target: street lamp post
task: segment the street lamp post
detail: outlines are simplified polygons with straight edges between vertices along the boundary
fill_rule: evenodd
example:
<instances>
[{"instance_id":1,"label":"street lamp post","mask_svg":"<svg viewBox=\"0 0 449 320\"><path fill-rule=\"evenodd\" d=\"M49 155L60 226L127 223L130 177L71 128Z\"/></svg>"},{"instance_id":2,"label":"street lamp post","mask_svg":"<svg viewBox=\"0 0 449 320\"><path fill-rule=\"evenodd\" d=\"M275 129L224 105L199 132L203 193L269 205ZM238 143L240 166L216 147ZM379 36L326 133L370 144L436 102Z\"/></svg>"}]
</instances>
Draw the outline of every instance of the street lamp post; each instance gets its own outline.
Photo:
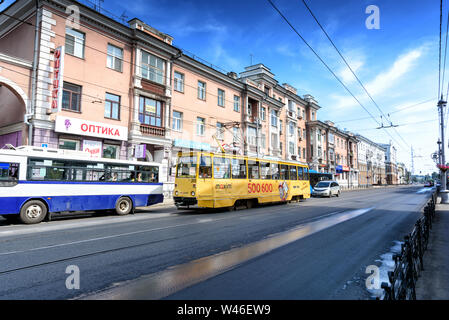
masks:
<instances>
[{"instance_id":1,"label":"street lamp post","mask_svg":"<svg viewBox=\"0 0 449 320\"><path fill-rule=\"evenodd\" d=\"M440 102L439 100L438 105L440 116L441 143L441 152L440 163L441 167L440 169L442 173L440 196L441 198L441 203L449 203L449 192L447 189L447 179L445 165L446 165L445 160L445 150L444 127L444 109L446 106L446 101L444 101L441 96Z\"/></svg>"}]
</instances>

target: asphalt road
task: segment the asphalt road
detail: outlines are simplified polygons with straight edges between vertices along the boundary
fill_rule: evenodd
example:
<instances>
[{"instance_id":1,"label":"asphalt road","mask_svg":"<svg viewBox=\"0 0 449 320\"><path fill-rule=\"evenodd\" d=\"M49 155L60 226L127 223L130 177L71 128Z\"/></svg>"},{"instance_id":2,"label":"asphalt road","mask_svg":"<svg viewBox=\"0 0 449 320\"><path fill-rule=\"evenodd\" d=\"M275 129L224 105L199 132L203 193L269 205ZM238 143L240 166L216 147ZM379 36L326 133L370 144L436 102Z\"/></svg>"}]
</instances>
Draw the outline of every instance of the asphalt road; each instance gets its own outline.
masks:
<instances>
[{"instance_id":1,"label":"asphalt road","mask_svg":"<svg viewBox=\"0 0 449 320\"><path fill-rule=\"evenodd\" d=\"M409 232L420 215L420 210L430 196L430 192L420 192L423 187L396 187L345 192L338 198L309 199L299 203L266 206L247 210L213 212L207 211L178 211L171 207L150 207L135 214L122 217L116 216L83 214L75 218L67 216L37 225L9 224L0 218L0 299L69 299L76 298L99 299L121 298L130 299L370 299L370 294L365 288L366 266L378 263L379 256L389 250L395 240L401 240ZM75 266L79 271L79 289L67 289L65 280L72 275L66 272L67 266Z\"/></svg>"}]
</instances>

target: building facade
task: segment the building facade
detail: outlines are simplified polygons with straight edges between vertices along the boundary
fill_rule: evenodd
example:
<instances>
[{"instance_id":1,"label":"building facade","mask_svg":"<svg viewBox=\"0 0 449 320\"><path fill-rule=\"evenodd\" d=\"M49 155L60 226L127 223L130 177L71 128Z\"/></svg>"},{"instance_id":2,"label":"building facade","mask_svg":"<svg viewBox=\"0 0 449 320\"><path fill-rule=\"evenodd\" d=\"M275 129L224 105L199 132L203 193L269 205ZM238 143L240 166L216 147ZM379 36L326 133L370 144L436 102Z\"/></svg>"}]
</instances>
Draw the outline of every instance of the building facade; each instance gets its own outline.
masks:
<instances>
[{"instance_id":1,"label":"building facade","mask_svg":"<svg viewBox=\"0 0 449 320\"><path fill-rule=\"evenodd\" d=\"M385 156L386 178L386 183L390 185L397 185L398 183L398 176L397 157L397 153L396 148L391 142L388 144L378 144L381 146L385 148L386 152Z\"/></svg>"},{"instance_id":2,"label":"building facade","mask_svg":"<svg viewBox=\"0 0 449 320\"><path fill-rule=\"evenodd\" d=\"M385 148L363 136L357 134L357 138L359 142L357 146L358 152L358 165L360 174L359 175L359 184L364 186L379 185L383 185L387 183L386 176L386 171L385 160L386 152Z\"/></svg>"}]
</instances>

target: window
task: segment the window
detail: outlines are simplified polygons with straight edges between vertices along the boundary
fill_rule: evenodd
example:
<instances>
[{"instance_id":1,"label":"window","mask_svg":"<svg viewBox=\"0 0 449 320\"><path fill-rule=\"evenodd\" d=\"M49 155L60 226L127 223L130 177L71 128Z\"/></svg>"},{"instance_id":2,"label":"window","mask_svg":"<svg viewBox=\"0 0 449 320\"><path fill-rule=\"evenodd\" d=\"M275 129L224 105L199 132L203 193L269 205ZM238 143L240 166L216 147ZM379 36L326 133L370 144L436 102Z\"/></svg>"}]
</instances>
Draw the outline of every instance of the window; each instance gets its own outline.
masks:
<instances>
[{"instance_id":1,"label":"window","mask_svg":"<svg viewBox=\"0 0 449 320\"><path fill-rule=\"evenodd\" d=\"M246 179L246 160L242 159L231 159L231 164L232 178L235 179Z\"/></svg>"},{"instance_id":2,"label":"window","mask_svg":"<svg viewBox=\"0 0 449 320\"><path fill-rule=\"evenodd\" d=\"M289 180L289 174L288 165L281 164L280 167L280 179L283 180Z\"/></svg>"},{"instance_id":3,"label":"window","mask_svg":"<svg viewBox=\"0 0 449 320\"><path fill-rule=\"evenodd\" d=\"M175 175L179 178L196 178L196 173L197 159L196 155L191 157L187 156L183 156L178 159L177 170L177 174Z\"/></svg>"},{"instance_id":4,"label":"window","mask_svg":"<svg viewBox=\"0 0 449 320\"><path fill-rule=\"evenodd\" d=\"M140 96L139 103L139 120L142 124L154 126L158 127L162 127L162 102L152 99L146 97Z\"/></svg>"},{"instance_id":5,"label":"window","mask_svg":"<svg viewBox=\"0 0 449 320\"><path fill-rule=\"evenodd\" d=\"M209 156L200 155L199 172L199 178L212 178L212 164L211 157Z\"/></svg>"},{"instance_id":6,"label":"window","mask_svg":"<svg viewBox=\"0 0 449 320\"><path fill-rule=\"evenodd\" d=\"M266 119L266 109L267 108L263 107L261 109L261 118L264 122Z\"/></svg>"},{"instance_id":7,"label":"window","mask_svg":"<svg viewBox=\"0 0 449 320\"><path fill-rule=\"evenodd\" d=\"M205 119L200 117L197 117L197 135L204 136L205 134Z\"/></svg>"},{"instance_id":8,"label":"window","mask_svg":"<svg viewBox=\"0 0 449 320\"><path fill-rule=\"evenodd\" d=\"M250 127L248 127L248 144L253 145L251 146L255 146L257 145L256 128Z\"/></svg>"},{"instance_id":9,"label":"window","mask_svg":"<svg viewBox=\"0 0 449 320\"><path fill-rule=\"evenodd\" d=\"M141 73L142 77L155 82L162 84L164 83L164 60L161 59L151 54L144 51L140 51L142 52L141 63Z\"/></svg>"},{"instance_id":10,"label":"window","mask_svg":"<svg viewBox=\"0 0 449 320\"><path fill-rule=\"evenodd\" d=\"M275 110L271 110L271 124L273 127L277 127L277 111Z\"/></svg>"},{"instance_id":11,"label":"window","mask_svg":"<svg viewBox=\"0 0 449 320\"><path fill-rule=\"evenodd\" d=\"M279 128L281 135L283 131L283 122L281 119L279 122Z\"/></svg>"},{"instance_id":12,"label":"window","mask_svg":"<svg viewBox=\"0 0 449 320\"><path fill-rule=\"evenodd\" d=\"M303 128L303 138L306 139L306 130L307 129Z\"/></svg>"},{"instance_id":13,"label":"window","mask_svg":"<svg viewBox=\"0 0 449 320\"><path fill-rule=\"evenodd\" d=\"M198 99L205 100L206 100L206 83L201 81L198 81Z\"/></svg>"},{"instance_id":14,"label":"window","mask_svg":"<svg viewBox=\"0 0 449 320\"><path fill-rule=\"evenodd\" d=\"M106 92L104 117L107 118L119 120L120 114L120 96L115 95L107 93Z\"/></svg>"},{"instance_id":15,"label":"window","mask_svg":"<svg viewBox=\"0 0 449 320\"><path fill-rule=\"evenodd\" d=\"M270 89L272 88L265 86L264 87L264 91L269 97L270 93Z\"/></svg>"},{"instance_id":16,"label":"window","mask_svg":"<svg viewBox=\"0 0 449 320\"><path fill-rule=\"evenodd\" d=\"M295 131L294 128L295 130L294 124L291 122L289 122L289 135L293 136Z\"/></svg>"},{"instance_id":17,"label":"window","mask_svg":"<svg viewBox=\"0 0 449 320\"><path fill-rule=\"evenodd\" d=\"M59 138L59 143L58 147L59 149L72 150L80 150L80 143L78 140L60 139Z\"/></svg>"},{"instance_id":18,"label":"window","mask_svg":"<svg viewBox=\"0 0 449 320\"><path fill-rule=\"evenodd\" d=\"M268 162L260 162L260 179L271 179L270 167L270 163Z\"/></svg>"},{"instance_id":19,"label":"window","mask_svg":"<svg viewBox=\"0 0 449 320\"><path fill-rule=\"evenodd\" d=\"M111 145L103 144L103 156L104 158L117 159L119 158L120 146L116 145Z\"/></svg>"},{"instance_id":20,"label":"window","mask_svg":"<svg viewBox=\"0 0 449 320\"><path fill-rule=\"evenodd\" d=\"M121 72L122 70L123 53L123 49L120 48L110 44L108 44L107 51L107 67Z\"/></svg>"},{"instance_id":21,"label":"window","mask_svg":"<svg viewBox=\"0 0 449 320\"><path fill-rule=\"evenodd\" d=\"M80 112L81 93L81 89L82 87L77 85L65 82L64 81L63 86L63 87L62 109Z\"/></svg>"},{"instance_id":22,"label":"window","mask_svg":"<svg viewBox=\"0 0 449 320\"><path fill-rule=\"evenodd\" d=\"M216 135L217 139L222 140L223 140L223 128L224 128L222 123L218 122L216 124Z\"/></svg>"},{"instance_id":23,"label":"window","mask_svg":"<svg viewBox=\"0 0 449 320\"><path fill-rule=\"evenodd\" d=\"M295 154L295 146L294 142L289 142L289 152L291 155Z\"/></svg>"},{"instance_id":24,"label":"window","mask_svg":"<svg viewBox=\"0 0 449 320\"><path fill-rule=\"evenodd\" d=\"M224 107L225 105L225 91L221 89L218 89L218 106L220 106Z\"/></svg>"},{"instance_id":25,"label":"window","mask_svg":"<svg viewBox=\"0 0 449 320\"><path fill-rule=\"evenodd\" d=\"M234 96L234 111L239 112L240 108L240 97L235 95Z\"/></svg>"},{"instance_id":26,"label":"window","mask_svg":"<svg viewBox=\"0 0 449 320\"><path fill-rule=\"evenodd\" d=\"M17 182L19 178L19 164L17 163L0 163L0 186L10 186L11 182Z\"/></svg>"},{"instance_id":27,"label":"window","mask_svg":"<svg viewBox=\"0 0 449 320\"><path fill-rule=\"evenodd\" d=\"M279 180L280 176L279 169L279 164L275 163L271 163L271 169L272 179L275 180Z\"/></svg>"},{"instance_id":28,"label":"window","mask_svg":"<svg viewBox=\"0 0 449 320\"><path fill-rule=\"evenodd\" d=\"M297 167L298 171L298 180L306 180L303 175L303 169L305 168L301 167Z\"/></svg>"},{"instance_id":29,"label":"window","mask_svg":"<svg viewBox=\"0 0 449 320\"><path fill-rule=\"evenodd\" d=\"M174 73L174 90L180 92L184 92L184 76L183 74L176 71Z\"/></svg>"},{"instance_id":30,"label":"window","mask_svg":"<svg viewBox=\"0 0 449 320\"><path fill-rule=\"evenodd\" d=\"M70 28L66 28L65 49L68 54L81 58L84 58L84 50L85 34L81 32L74 30Z\"/></svg>"},{"instance_id":31,"label":"window","mask_svg":"<svg viewBox=\"0 0 449 320\"><path fill-rule=\"evenodd\" d=\"M229 179L231 178L230 171L230 159L228 158L218 157L214 157L213 161L214 175L214 179Z\"/></svg>"},{"instance_id":32,"label":"window","mask_svg":"<svg viewBox=\"0 0 449 320\"><path fill-rule=\"evenodd\" d=\"M266 148L266 136L267 135L263 134L261 136L261 144L262 148Z\"/></svg>"},{"instance_id":33,"label":"window","mask_svg":"<svg viewBox=\"0 0 449 320\"><path fill-rule=\"evenodd\" d=\"M303 157L305 160L306 156L306 148L303 148Z\"/></svg>"},{"instance_id":34,"label":"window","mask_svg":"<svg viewBox=\"0 0 449 320\"><path fill-rule=\"evenodd\" d=\"M259 179L259 162L257 161L252 160L248 160L248 178L251 179Z\"/></svg>"},{"instance_id":35,"label":"window","mask_svg":"<svg viewBox=\"0 0 449 320\"><path fill-rule=\"evenodd\" d=\"M297 167L292 165L287 166L289 167L289 179L292 180L297 180Z\"/></svg>"},{"instance_id":36,"label":"window","mask_svg":"<svg viewBox=\"0 0 449 320\"><path fill-rule=\"evenodd\" d=\"M298 147L298 157L301 158L301 147Z\"/></svg>"},{"instance_id":37,"label":"window","mask_svg":"<svg viewBox=\"0 0 449 320\"><path fill-rule=\"evenodd\" d=\"M174 110L173 112L172 129L176 131L182 131L182 120L183 114L180 112Z\"/></svg>"}]
</instances>

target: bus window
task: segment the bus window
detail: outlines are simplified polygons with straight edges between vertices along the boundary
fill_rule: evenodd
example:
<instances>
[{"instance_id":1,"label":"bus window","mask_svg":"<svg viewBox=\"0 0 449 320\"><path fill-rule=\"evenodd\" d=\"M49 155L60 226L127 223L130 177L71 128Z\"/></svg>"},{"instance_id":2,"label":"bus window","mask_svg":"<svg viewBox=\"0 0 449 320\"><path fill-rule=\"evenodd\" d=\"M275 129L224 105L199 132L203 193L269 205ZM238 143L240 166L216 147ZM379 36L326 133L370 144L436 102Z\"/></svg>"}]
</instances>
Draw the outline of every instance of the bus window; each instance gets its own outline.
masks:
<instances>
[{"instance_id":1,"label":"bus window","mask_svg":"<svg viewBox=\"0 0 449 320\"><path fill-rule=\"evenodd\" d=\"M298 169L298 180L306 180L308 179L304 179L303 170L305 168L301 167L297 167Z\"/></svg>"},{"instance_id":2,"label":"bus window","mask_svg":"<svg viewBox=\"0 0 449 320\"><path fill-rule=\"evenodd\" d=\"M289 176L290 180L298 180L297 177L297 167L292 165L289 165Z\"/></svg>"},{"instance_id":3,"label":"bus window","mask_svg":"<svg viewBox=\"0 0 449 320\"><path fill-rule=\"evenodd\" d=\"M214 157L213 161L214 167L214 179L230 179L230 159L228 158L218 157Z\"/></svg>"},{"instance_id":4,"label":"bus window","mask_svg":"<svg viewBox=\"0 0 449 320\"><path fill-rule=\"evenodd\" d=\"M246 179L246 160L242 159L233 159L231 160L232 178L235 179Z\"/></svg>"},{"instance_id":5,"label":"bus window","mask_svg":"<svg viewBox=\"0 0 449 320\"><path fill-rule=\"evenodd\" d=\"M159 168L156 166L139 166L135 169L138 169L136 177L135 182L149 182L153 183L158 182L158 174ZM112 179L114 179L114 176L117 182L118 175L117 172L112 171Z\"/></svg>"},{"instance_id":6,"label":"bus window","mask_svg":"<svg viewBox=\"0 0 449 320\"><path fill-rule=\"evenodd\" d=\"M196 156L183 156L178 159L177 173L177 177L180 178L196 178L197 157Z\"/></svg>"},{"instance_id":7,"label":"bus window","mask_svg":"<svg viewBox=\"0 0 449 320\"><path fill-rule=\"evenodd\" d=\"M19 167L19 163L0 163L0 182L14 182L18 180Z\"/></svg>"},{"instance_id":8,"label":"bus window","mask_svg":"<svg viewBox=\"0 0 449 320\"><path fill-rule=\"evenodd\" d=\"M199 173L198 177L201 178L212 178L212 163L211 158L212 157L208 156L201 155L200 158L199 169Z\"/></svg>"},{"instance_id":9,"label":"bus window","mask_svg":"<svg viewBox=\"0 0 449 320\"><path fill-rule=\"evenodd\" d=\"M248 160L248 178L251 179L259 179L259 162L257 161L252 160Z\"/></svg>"},{"instance_id":10,"label":"bus window","mask_svg":"<svg viewBox=\"0 0 449 320\"><path fill-rule=\"evenodd\" d=\"M270 167L270 163L268 162L260 162L260 178L263 179L271 179Z\"/></svg>"},{"instance_id":11,"label":"bus window","mask_svg":"<svg viewBox=\"0 0 449 320\"><path fill-rule=\"evenodd\" d=\"M281 164L280 167L280 179L283 180L289 180L289 176L288 165Z\"/></svg>"},{"instance_id":12,"label":"bus window","mask_svg":"<svg viewBox=\"0 0 449 320\"><path fill-rule=\"evenodd\" d=\"M272 179L275 180L279 180L280 178L279 168L279 164L277 163L271 163L271 169Z\"/></svg>"}]
</instances>

